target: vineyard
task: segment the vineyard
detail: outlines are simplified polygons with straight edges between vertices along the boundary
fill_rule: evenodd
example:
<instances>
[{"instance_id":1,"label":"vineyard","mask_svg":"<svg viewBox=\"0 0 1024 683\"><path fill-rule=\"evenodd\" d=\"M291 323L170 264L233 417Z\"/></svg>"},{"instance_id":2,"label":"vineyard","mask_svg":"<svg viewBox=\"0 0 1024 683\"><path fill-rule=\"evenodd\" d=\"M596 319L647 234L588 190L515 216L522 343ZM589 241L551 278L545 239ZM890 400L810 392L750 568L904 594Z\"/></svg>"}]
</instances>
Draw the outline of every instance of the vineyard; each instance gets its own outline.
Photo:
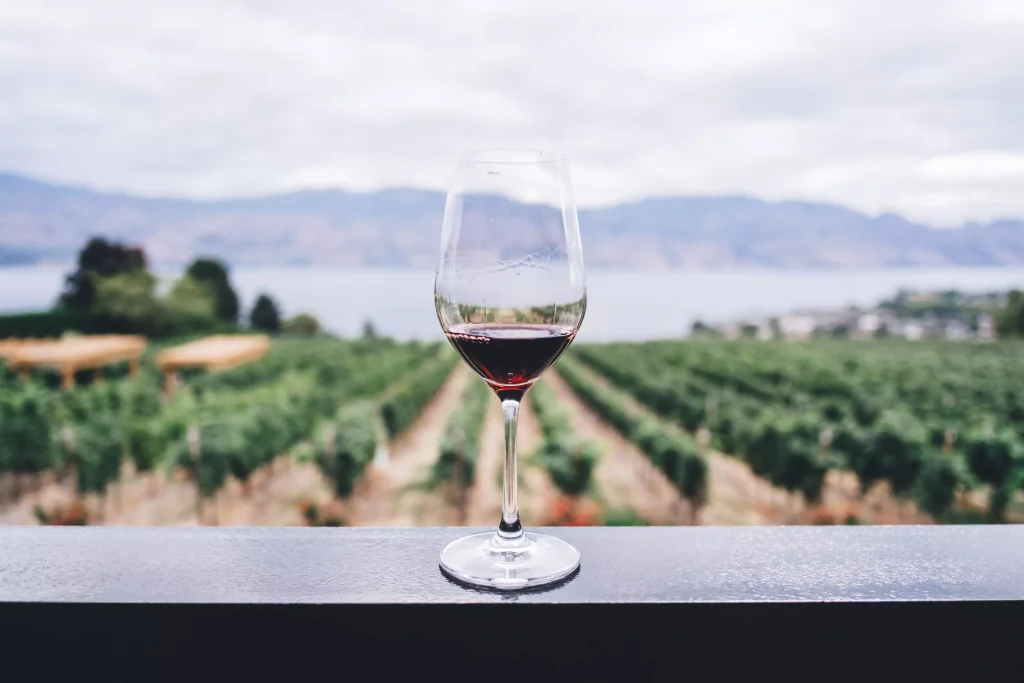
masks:
<instances>
[{"instance_id":1,"label":"vineyard","mask_svg":"<svg viewBox=\"0 0 1024 683\"><path fill-rule=\"evenodd\" d=\"M856 499L881 486L903 506L911 505L940 521L1004 521L1024 482L1024 386L1018 345L933 344L821 342L802 344L659 342L580 347L574 357L654 414L703 439L712 448L742 460L757 476L815 506L822 499L836 472L855 476ZM568 379L574 376L571 364L562 370ZM589 389L577 380L577 388L586 396ZM603 411L614 422L615 410ZM625 425L632 435L639 431Z\"/></svg>"},{"instance_id":2,"label":"vineyard","mask_svg":"<svg viewBox=\"0 0 1024 683\"><path fill-rule=\"evenodd\" d=\"M993 522L1024 519L1019 499L1024 482L1024 370L1014 344L676 342L575 346L529 394L521 409L519 437L522 511L526 524L679 524ZM60 375L23 379L7 368L0 375L0 519L5 523L92 524L489 524L498 520L503 435L498 401L447 345L394 342L380 339L276 338L266 356L219 373L189 370L175 390L169 392L154 360L166 347L149 347L131 377L125 369L106 369L104 381L82 382L64 392Z\"/></svg>"}]
</instances>

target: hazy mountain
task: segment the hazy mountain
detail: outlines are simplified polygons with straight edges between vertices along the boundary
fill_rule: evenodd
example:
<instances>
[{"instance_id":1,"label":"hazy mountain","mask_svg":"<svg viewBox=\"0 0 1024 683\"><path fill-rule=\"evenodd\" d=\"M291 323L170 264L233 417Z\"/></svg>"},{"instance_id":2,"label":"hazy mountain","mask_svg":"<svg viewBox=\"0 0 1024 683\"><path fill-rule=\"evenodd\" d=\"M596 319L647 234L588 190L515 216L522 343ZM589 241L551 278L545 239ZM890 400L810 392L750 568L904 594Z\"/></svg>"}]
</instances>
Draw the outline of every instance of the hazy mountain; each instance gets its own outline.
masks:
<instances>
[{"instance_id":1,"label":"hazy mountain","mask_svg":"<svg viewBox=\"0 0 1024 683\"><path fill-rule=\"evenodd\" d=\"M0 174L0 264L68 261L89 236L99 234L144 245L153 263L183 263L196 254L215 254L236 265L434 266L445 199L444 193L394 188L366 194L334 190L296 192L262 198L209 201L145 198L38 182L14 175ZM668 197L579 212L588 266L691 268L750 266L775 267L821 267L1024 264L1024 220L1007 220L986 224L969 224L957 230L938 230L889 214L871 217L836 205L793 201L769 202L743 197Z\"/></svg>"}]
</instances>

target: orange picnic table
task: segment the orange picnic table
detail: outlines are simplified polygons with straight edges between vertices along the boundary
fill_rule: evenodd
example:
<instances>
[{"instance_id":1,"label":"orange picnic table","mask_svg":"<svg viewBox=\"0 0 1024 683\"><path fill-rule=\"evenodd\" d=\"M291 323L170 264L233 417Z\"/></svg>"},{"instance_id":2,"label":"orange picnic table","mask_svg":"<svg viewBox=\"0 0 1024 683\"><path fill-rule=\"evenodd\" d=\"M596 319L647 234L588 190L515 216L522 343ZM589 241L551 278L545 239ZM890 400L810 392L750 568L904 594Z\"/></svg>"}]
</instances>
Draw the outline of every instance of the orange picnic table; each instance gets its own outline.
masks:
<instances>
[{"instance_id":1,"label":"orange picnic table","mask_svg":"<svg viewBox=\"0 0 1024 683\"><path fill-rule=\"evenodd\" d=\"M103 366L127 360L131 376L136 375L139 369L140 358L148 343L145 337L133 335L92 335L68 337L57 339L20 339L0 341L0 356L4 357L11 368L26 378L33 369L45 367L55 368L61 373L63 389L69 389L74 386L74 376L77 371L91 369L101 376Z\"/></svg>"},{"instance_id":2,"label":"orange picnic table","mask_svg":"<svg viewBox=\"0 0 1024 683\"><path fill-rule=\"evenodd\" d=\"M182 369L199 368L214 372L230 369L265 356L270 346L270 339L264 335L214 335L165 350L157 356L156 363L159 370L164 373L167 390L173 389L176 374Z\"/></svg>"}]
</instances>

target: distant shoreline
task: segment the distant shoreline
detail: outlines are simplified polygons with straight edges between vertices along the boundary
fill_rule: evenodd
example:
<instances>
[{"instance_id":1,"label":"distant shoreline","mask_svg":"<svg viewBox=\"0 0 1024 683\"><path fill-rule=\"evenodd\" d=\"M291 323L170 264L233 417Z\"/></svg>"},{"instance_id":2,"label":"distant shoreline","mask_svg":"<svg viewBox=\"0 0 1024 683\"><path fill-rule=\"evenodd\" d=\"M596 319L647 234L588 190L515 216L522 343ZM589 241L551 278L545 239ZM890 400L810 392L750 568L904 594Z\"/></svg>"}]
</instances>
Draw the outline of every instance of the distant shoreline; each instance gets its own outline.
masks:
<instances>
[{"instance_id":1,"label":"distant shoreline","mask_svg":"<svg viewBox=\"0 0 1024 683\"><path fill-rule=\"evenodd\" d=\"M979 293L1024 288L1024 267L977 267L838 269L743 269L721 270L588 269L588 310L579 337L581 341L620 341L679 338L689 333L695 320L711 324L763 318L811 308L832 309L847 306L870 307L904 289L936 291L953 288L965 293ZM369 320L381 334L400 339L442 339L432 298L434 274L433 269L296 267L234 267L229 274L245 310L260 293L271 293L287 317L304 311L317 316L325 330L343 336L357 336ZM0 313L35 311L52 307L70 267L52 265L0 268ZM162 278L178 274L161 266L155 273Z\"/></svg>"}]
</instances>

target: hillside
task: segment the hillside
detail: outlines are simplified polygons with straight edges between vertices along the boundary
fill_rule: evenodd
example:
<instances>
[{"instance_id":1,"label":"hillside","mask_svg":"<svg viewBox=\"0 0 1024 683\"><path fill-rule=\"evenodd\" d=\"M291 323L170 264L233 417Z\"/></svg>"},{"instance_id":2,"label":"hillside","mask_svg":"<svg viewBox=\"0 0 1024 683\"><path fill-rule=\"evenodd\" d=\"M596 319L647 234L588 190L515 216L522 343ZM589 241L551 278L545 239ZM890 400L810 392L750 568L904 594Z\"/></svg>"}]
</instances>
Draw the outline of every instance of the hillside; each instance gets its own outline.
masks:
<instances>
[{"instance_id":1,"label":"hillside","mask_svg":"<svg viewBox=\"0 0 1024 683\"><path fill-rule=\"evenodd\" d=\"M0 174L0 265L69 260L89 235L100 234L144 245L153 262L169 264L185 262L197 253L218 255L238 265L305 265L434 267L445 194L426 190L390 189L366 194L335 190L304 191L260 198L211 201L147 198L44 183L9 174ZM580 223L589 266L667 268L772 267L849 267L1024 264L1024 220L1007 220L986 224L970 224L955 230L938 230L888 213L874 218L833 204L792 201L768 202L746 197L665 197L580 212Z\"/></svg>"}]
</instances>

